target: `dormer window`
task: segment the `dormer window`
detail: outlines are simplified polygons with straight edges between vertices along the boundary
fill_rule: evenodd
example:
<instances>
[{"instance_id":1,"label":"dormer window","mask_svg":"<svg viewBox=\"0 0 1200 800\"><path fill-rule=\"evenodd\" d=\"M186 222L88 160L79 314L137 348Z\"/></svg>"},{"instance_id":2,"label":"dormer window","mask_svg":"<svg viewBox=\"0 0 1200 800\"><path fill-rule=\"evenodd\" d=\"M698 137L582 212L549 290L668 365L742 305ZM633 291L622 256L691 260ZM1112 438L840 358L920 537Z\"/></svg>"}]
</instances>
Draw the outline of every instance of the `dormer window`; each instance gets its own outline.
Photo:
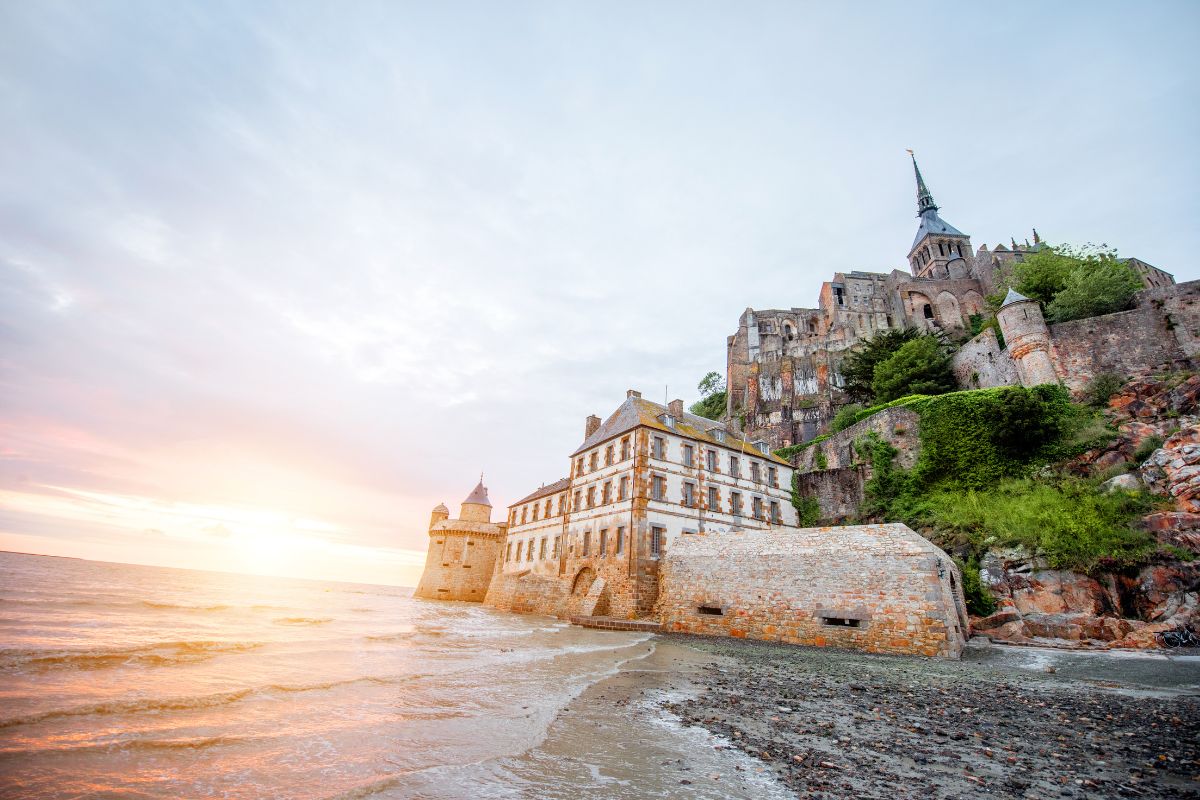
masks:
<instances>
[{"instance_id":1,"label":"dormer window","mask_svg":"<svg viewBox=\"0 0 1200 800\"><path fill-rule=\"evenodd\" d=\"M666 426L670 428L674 429L677 421L676 421L675 417L670 414L665 414L663 417L663 421Z\"/></svg>"},{"instance_id":2,"label":"dormer window","mask_svg":"<svg viewBox=\"0 0 1200 800\"><path fill-rule=\"evenodd\" d=\"M754 443L754 447L764 454L768 452L768 443L764 440L759 440Z\"/></svg>"},{"instance_id":3,"label":"dormer window","mask_svg":"<svg viewBox=\"0 0 1200 800\"><path fill-rule=\"evenodd\" d=\"M723 443L725 440L725 431L720 429L715 429L711 432L715 441Z\"/></svg>"}]
</instances>

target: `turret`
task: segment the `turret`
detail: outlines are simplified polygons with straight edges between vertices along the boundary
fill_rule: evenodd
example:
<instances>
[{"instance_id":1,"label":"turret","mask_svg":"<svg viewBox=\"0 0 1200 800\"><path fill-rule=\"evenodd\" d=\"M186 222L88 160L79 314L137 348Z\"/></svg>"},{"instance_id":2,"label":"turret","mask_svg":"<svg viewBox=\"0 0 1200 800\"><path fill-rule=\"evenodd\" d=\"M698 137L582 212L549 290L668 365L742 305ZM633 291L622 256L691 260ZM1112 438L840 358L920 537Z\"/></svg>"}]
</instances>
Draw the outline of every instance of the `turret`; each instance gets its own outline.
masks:
<instances>
[{"instance_id":1,"label":"turret","mask_svg":"<svg viewBox=\"0 0 1200 800\"><path fill-rule=\"evenodd\" d=\"M1038 302L1024 296L1010 288L996 317L1010 355L1016 365L1021 384L1027 387L1058 381L1049 353L1049 331Z\"/></svg>"},{"instance_id":2,"label":"turret","mask_svg":"<svg viewBox=\"0 0 1200 800\"><path fill-rule=\"evenodd\" d=\"M459 520L490 523L492 505L489 500L487 490L482 481L482 475L480 481L472 492L462 503Z\"/></svg>"},{"instance_id":3,"label":"turret","mask_svg":"<svg viewBox=\"0 0 1200 800\"><path fill-rule=\"evenodd\" d=\"M429 525L431 531L438 522L448 519L449 515L449 511L443 502L441 503L433 509L431 513L430 526Z\"/></svg>"}]
</instances>

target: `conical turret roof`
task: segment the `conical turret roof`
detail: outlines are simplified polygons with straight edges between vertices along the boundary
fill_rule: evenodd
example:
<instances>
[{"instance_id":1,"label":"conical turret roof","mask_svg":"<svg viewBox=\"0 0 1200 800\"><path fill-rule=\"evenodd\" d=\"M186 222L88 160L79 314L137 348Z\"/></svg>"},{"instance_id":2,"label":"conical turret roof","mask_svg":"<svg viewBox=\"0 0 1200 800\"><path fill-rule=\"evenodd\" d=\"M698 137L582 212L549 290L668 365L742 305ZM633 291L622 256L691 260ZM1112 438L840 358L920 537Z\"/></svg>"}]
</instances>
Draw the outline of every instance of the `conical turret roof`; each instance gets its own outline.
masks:
<instances>
[{"instance_id":1,"label":"conical turret roof","mask_svg":"<svg viewBox=\"0 0 1200 800\"><path fill-rule=\"evenodd\" d=\"M1001 305L1002 308L1016 302L1029 301L1029 298L1017 292L1010 287Z\"/></svg>"},{"instance_id":2,"label":"conical turret roof","mask_svg":"<svg viewBox=\"0 0 1200 800\"><path fill-rule=\"evenodd\" d=\"M448 514L449 510L444 503L439 503L432 511L432 513L443 513Z\"/></svg>"},{"instance_id":3,"label":"conical turret roof","mask_svg":"<svg viewBox=\"0 0 1200 800\"><path fill-rule=\"evenodd\" d=\"M472 504L490 507L492 506L488 497L487 487L486 489L481 478L478 484L468 497L463 501L463 505Z\"/></svg>"}]
</instances>

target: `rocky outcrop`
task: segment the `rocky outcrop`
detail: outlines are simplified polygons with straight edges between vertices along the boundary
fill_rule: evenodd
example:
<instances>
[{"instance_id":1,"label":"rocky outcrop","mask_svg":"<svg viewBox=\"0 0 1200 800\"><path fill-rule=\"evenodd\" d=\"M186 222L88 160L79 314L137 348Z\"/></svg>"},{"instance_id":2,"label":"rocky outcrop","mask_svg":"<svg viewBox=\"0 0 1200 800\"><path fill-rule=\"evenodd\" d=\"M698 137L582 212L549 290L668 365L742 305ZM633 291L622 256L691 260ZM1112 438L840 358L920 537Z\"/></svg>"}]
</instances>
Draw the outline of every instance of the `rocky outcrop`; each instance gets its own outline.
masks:
<instances>
[{"instance_id":1,"label":"rocky outcrop","mask_svg":"<svg viewBox=\"0 0 1200 800\"><path fill-rule=\"evenodd\" d=\"M1156 647L1155 634L1200 623L1200 563L1153 564L1128 573L1102 573L1094 577L1069 571L1047 569L1043 562L1020 550L990 552L981 565L981 577L996 598L999 608L986 618L972 618L972 630L995 640L1016 643L1080 647Z\"/></svg>"},{"instance_id":2,"label":"rocky outcrop","mask_svg":"<svg viewBox=\"0 0 1200 800\"><path fill-rule=\"evenodd\" d=\"M1163 446L1154 451L1139 469L1142 480L1151 491L1172 498L1179 511L1195 514L1200 512L1200 424L1195 424L1180 429L1164 441Z\"/></svg>"}]
</instances>

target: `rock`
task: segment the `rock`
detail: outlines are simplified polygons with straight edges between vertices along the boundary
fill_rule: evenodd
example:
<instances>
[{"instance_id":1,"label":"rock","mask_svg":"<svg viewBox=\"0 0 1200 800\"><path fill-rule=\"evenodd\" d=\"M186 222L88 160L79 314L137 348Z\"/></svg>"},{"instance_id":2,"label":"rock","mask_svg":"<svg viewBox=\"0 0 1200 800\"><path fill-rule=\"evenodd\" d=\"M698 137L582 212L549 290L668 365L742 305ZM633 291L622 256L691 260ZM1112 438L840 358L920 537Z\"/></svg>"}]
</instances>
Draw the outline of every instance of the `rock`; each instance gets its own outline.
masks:
<instances>
[{"instance_id":1,"label":"rock","mask_svg":"<svg viewBox=\"0 0 1200 800\"><path fill-rule=\"evenodd\" d=\"M1085 575L1065 570L1040 570L1023 575L1009 572L1006 576L1012 603L1023 616L1033 613L1049 614L1071 612L1098 615L1106 603L1104 588L1095 580Z\"/></svg>"},{"instance_id":2,"label":"rock","mask_svg":"<svg viewBox=\"0 0 1200 800\"><path fill-rule=\"evenodd\" d=\"M1117 490L1136 491L1143 488L1143 483L1140 477L1137 473L1126 473L1110 479L1101 484L1101 489L1106 492L1110 493Z\"/></svg>"},{"instance_id":3,"label":"rock","mask_svg":"<svg viewBox=\"0 0 1200 800\"><path fill-rule=\"evenodd\" d=\"M1096 458L1092 463L1091 468L1092 474L1100 473L1125 463L1129 460L1125 454L1119 450L1109 450Z\"/></svg>"}]
</instances>

